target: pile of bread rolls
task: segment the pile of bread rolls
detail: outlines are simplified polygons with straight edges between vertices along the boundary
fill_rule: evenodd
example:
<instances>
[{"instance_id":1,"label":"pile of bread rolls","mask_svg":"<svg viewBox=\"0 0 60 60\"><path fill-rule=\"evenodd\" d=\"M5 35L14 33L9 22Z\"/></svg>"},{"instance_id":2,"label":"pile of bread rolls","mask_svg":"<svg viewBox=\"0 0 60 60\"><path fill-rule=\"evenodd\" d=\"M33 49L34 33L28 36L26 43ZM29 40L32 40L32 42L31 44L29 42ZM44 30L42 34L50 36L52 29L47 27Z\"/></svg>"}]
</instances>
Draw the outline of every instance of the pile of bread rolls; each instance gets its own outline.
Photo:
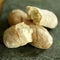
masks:
<instances>
[{"instance_id":1,"label":"pile of bread rolls","mask_svg":"<svg viewBox=\"0 0 60 60\"><path fill-rule=\"evenodd\" d=\"M37 8L39 7L30 6L26 6L26 13L20 9L18 9L12 10L9 14L8 23L9 21L10 27L9 28L5 30L3 37L3 41L6 47L11 48L15 48L26 45L27 43L28 45L28 43L37 48L43 49L47 49L51 47L53 43L53 38L50 34L46 28L48 28L52 29L56 27L58 23L58 21L56 15L52 12L48 10Z\"/></svg>"}]
</instances>

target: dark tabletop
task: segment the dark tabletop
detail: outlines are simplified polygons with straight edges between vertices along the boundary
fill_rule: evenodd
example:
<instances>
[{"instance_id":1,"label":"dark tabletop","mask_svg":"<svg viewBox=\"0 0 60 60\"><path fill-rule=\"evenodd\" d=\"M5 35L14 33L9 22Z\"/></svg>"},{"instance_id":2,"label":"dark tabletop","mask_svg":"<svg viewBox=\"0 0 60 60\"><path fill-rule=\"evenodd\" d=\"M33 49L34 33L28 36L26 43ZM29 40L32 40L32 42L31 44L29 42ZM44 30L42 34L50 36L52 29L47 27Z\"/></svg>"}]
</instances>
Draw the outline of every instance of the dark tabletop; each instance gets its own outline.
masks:
<instances>
[{"instance_id":1,"label":"dark tabletop","mask_svg":"<svg viewBox=\"0 0 60 60\"><path fill-rule=\"evenodd\" d=\"M0 13L0 60L60 60L60 26L59 28L60 24L60 0L5 0L3 7L2 13ZM4 30L8 28L9 27L7 19L10 11L14 9L18 9L16 8L21 9L24 11L25 11L25 7L28 5L36 6L43 9L47 9L52 11L57 15L58 19L59 22L57 27L56 28L52 30L48 29L51 35L53 36L54 42L51 48L47 50L38 49L34 47L30 46L32 45L27 44L26 46L17 48L15 49L10 49L6 48L4 44L3 45L3 41L2 37L3 39L3 34Z\"/></svg>"}]
</instances>

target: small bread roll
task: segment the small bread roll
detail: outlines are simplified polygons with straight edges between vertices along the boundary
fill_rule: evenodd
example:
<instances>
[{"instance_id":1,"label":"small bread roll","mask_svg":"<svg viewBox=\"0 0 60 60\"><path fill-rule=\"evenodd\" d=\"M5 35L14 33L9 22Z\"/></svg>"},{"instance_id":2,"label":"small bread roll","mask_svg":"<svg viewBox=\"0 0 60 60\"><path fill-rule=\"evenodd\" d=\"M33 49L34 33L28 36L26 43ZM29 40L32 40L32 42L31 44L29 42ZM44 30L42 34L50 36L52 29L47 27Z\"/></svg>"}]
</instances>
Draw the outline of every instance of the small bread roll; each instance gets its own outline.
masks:
<instances>
[{"instance_id":1,"label":"small bread roll","mask_svg":"<svg viewBox=\"0 0 60 60\"><path fill-rule=\"evenodd\" d=\"M53 43L53 39L49 32L48 32L46 28L45 30L45 28L41 26L37 26L36 24L36 26L31 24L30 26L33 30L33 32L32 36L33 40L30 44L35 47L42 49L47 49L51 47Z\"/></svg>"},{"instance_id":2,"label":"small bread roll","mask_svg":"<svg viewBox=\"0 0 60 60\"><path fill-rule=\"evenodd\" d=\"M9 15L8 21L10 25L14 25L22 22L25 20L29 20L29 19L26 13L23 11L19 9L14 9L16 10L12 10Z\"/></svg>"},{"instance_id":3,"label":"small bread roll","mask_svg":"<svg viewBox=\"0 0 60 60\"><path fill-rule=\"evenodd\" d=\"M44 26L52 29L56 27L58 23L58 21L56 15L52 12L48 10L40 9L37 7L31 6L27 6L26 9L28 16L32 19L35 24Z\"/></svg>"},{"instance_id":4,"label":"small bread roll","mask_svg":"<svg viewBox=\"0 0 60 60\"><path fill-rule=\"evenodd\" d=\"M27 43L32 42L32 35L33 31L29 26L22 22L22 23L17 24L12 26L5 31L3 37L3 41L6 47L11 48L15 48L26 45Z\"/></svg>"},{"instance_id":5,"label":"small bread roll","mask_svg":"<svg viewBox=\"0 0 60 60\"><path fill-rule=\"evenodd\" d=\"M30 44L35 47L42 49L48 49L52 46L53 42L53 38L48 31L48 30L41 26L37 25L36 25L30 20L24 22L29 25L33 30L32 38L32 42Z\"/></svg>"}]
</instances>

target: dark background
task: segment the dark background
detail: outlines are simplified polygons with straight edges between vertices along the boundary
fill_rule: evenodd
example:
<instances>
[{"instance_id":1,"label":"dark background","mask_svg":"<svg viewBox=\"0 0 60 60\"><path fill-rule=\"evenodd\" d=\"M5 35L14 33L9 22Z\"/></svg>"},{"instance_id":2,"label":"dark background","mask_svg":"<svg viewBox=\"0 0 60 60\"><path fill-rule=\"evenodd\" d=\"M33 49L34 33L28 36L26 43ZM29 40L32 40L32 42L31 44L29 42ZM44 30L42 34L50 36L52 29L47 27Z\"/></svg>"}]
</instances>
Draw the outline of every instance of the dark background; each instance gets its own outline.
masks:
<instances>
[{"instance_id":1,"label":"dark background","mask_svg":"<svg viewBox=\"0 0 60 60\"><path fill-rule=\"evenodd\" d=\"M3 5L3 9L1 14L0 12L0 60L60 60L60 26L59 28L60 24L60 0L5 0ZM38 49L34 47L33 47L30 45L29 44L23 47L21 47L14 49L10 49L6 48L4 44L3 43L3 38L2 40L3 36L3 33L5 29L9 27L7 20L8 16L10 11L14 9L21 9L25 11L25 7L28 5L36 6L43 9L47 9L52 11L57 15L58 19L59 22L57 27L55 29L51 30L49 30L50 34L53 36L54 40L53 46L49 49L47 50Z\"/></svg>"}]
</instances>

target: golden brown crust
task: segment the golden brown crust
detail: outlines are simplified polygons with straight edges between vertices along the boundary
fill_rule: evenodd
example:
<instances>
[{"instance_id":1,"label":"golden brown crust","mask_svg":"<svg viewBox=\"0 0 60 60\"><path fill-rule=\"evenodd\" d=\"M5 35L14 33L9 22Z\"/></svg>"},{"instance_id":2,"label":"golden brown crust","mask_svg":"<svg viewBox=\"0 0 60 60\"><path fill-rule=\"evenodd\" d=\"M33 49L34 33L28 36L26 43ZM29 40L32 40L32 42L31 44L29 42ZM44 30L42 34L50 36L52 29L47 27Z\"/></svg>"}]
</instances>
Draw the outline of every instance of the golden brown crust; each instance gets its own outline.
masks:
<instances>
[{"instance_id":1,"label":"golden brown crust","mask_svg":"<svg viewBox=\"0 0 60 60\"><path fill-rule=\"evenodd\" d=\"M9 16L8 21L10 25L15 25L15 24L23 22L25 20L29 20L29 19L26 13L23 11L19 9L14 9L16 10L12 10L12 12L10 12Z\"/></svg>"},{"instance_id":2,"label":"golden brown crust","mask_svg":"<svg viewBox=\"0 0 60 60\"><path fill-rule=\"evenodd\" d=\"M31 28L27 25L23 23L19 23L19 24L12 26L9 28L4 32L3 41L6 47L11 48L15 48L26 45L27 43L32 42L32 32L33 32Z\"/></svg>"},{"instance_id":3,"label":"golden brown crust","mask_svg":"<svg viewBox=\"0 0 60 60\"><path fill-rule=\"evenodd\" d=\"M44 28L41 26L37 26L37 24L34 28L31 26L33 29L33 35L32 36L33 40L30 44L35 47L43 49L47 49L50 48L53 42L53 39L49 32Z\"/></svg>"}]
</instances>

